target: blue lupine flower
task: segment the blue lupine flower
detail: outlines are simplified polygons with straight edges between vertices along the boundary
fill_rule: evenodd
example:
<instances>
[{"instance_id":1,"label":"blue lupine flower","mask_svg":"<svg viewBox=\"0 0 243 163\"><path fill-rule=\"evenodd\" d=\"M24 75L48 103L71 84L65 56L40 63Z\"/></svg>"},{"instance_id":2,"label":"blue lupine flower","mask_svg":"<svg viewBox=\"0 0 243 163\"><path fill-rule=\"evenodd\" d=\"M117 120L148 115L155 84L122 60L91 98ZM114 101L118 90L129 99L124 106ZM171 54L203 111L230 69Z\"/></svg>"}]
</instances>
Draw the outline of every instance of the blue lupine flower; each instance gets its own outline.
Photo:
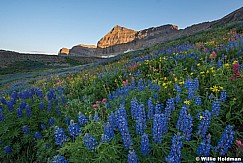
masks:
<instances>
[{"instance_id":1,"label":"blue lupine flower","mask_svg":"<svg viewBox=\"0 0 243 163\"><path fill-rule=\"evenodd\" d=\"M177 92L181 92L182 91L180 86L177 84L176 83L175 88Z\"/></svg>"},{"instance_id":2,"label":"blue lupine flower","mask_svg":"<svg viewBox=\"0 0 243 163\"><path fill-rule=\"evenodd\" d=\"M194 66L192 64L191 69L191 71L194 71Z\"/></svg>"},{"instance_id":3,"label":"blue lupine flower","mask_svg":"<svg viewBox=\"0 0 243 163\"><path fill-rule=\"evenodd\" d=\"M112 107L111 106L109 102L108 103L107 101L106 106L108 109Z\"/></svg>"},{"instance_id":4,"label":"blue lupine flower","mask_svg":"<svg viewBox=\"0 0 243 163\"><path fill-rule=\"evenodd\" d=\"M46 129L46 125L45 124L41 124L41 128L42 130Z\"/></svg>"},{"instance_id":5,"label":"blue lupine flower","mask_svg":"<svg viewBox=\"0 0 243 163\"><path fill-rule=\"evenodd\" d=\"M88 124L88 120L86 116L80 112L79 111L78 121L81 126L84 126L87 122Z\"/></svg>"},{"instance_id":6,"label":"blue lupine flower","mask_svg":"<svg viewBox=\"0 0 243 163\"><path fill-rule=\"evenodd\" d=\"M159 143L159 145L162 141L162 126L163 128L162 124L162 120L163 122L162 117L163 119L162 114L156 114L154 115L153 130L153 140L155 143Z\"/></svg>"},{"instance_id":7,"label":"blue lupine flower","mask_svg":"<svg viewBox=\"0 0 243 163\"><path fill-rule=\"evenodd\" d=\"M181 141L182 137L180 134L181 133L176 133L178 134L175 134L172 140L172 143L170 152L167 158L165 158L166 162L171 163L179 163L182 157L181 153L181 149L183 145Z\"/></svg>"},{"instance_id":8,"label":"blue lupine flower","mask_svg":"<svg viewBox=\"0 0 243 163\"><path fill-rule=\"evenodd\" d=\"M56 141L55 142L57 145L62 146L62 144L66 141L67 141L68 136L66 136L64 131L63 128L57 127L59 126L56 126L54 132L54 136Z\"/></svg>"},{"instance_id":9,"label":"blue lupine flower","mask_svg":"<svg viewBox=\"0 0 243 163\"><path fill-rule=\"evenodd\" d=\"M137 163L138 161L135 151L132 149L133 150L129 150L128 159L128 163Z\"/></svg>"},{"instance_id":10,"label":"blue lupine flower","mask_svg":"<svg viewBox=\"0 0 243 163\"><path fill-rule=\"evenodd\" d=\"M42 136L40 132L35 132L35 135L34 136L36 140L38 140L42 138Z\"/></svg>"},{"instance_id":11,"label":"blue lupine flower","mask_svg":"<svg viewBox=\"0 0 243 163\"><path fill-rule=\"evenodd\" d=\"M144 83L143 85L143 80L141 79L140 78L138 82L138 86L137 86L139 91L143 91L145 88Z\"/></svg>"},{"instance_id":12,"label":"blue lupine flower","mask_svg":"<svg viewBox=\"0 0 243 163\"><path fill-rule=\"evenodd\" d=\"M201 106L202 104L202 100L200 96L198 95L195 100L195 104L198 106Z\"/></svg>"},{"instance_id":13,"label":"blue lupine flower","mask_svg":"<svg viewBox=\"0 0 243 163\"><path fill-rule=\"evenodd\" d=\"M27 105L26 108L26 115L29 117L31 117L32 114L31 109L29 105Z\"/></svg>"},{"instance_id":14,"label":"blue lupine flower","mask_svg":"<svg viewBox=\"0 0 243 163\"><path fill-rule=\"evenodd\" d=\"M116 125L117 126L115 114L112 112L108 115L108 116L107 120L113 129L115 129Z\"/></svg>"},{"instance_id":15,"label":"blue lupine flower","mask_svg":"<svg viewBox=\"0 0 243 163\"><path fill-rule=\"evenodd\" d=\"M40 110L44 110L44 103L42 102L40 102Z\"/></svg>"},{"instance_id":16,"label":"blue lupine flower","mask_svg":"<svg viewBox=\"0 0 243 163\"><path fill-rule=\"evenodd\" d=\"M198 130L197 135L198 135L202 138L204 138L207 132L208 128L210 124L211 118L211 113L207 110L204 111L206 112L202 112L204 113L198 115L198 119L200 120L200 125L199 123Z\"/></svg>"},{"instance_id":17,"label":"blue lupine flower","mask_svg":"<svg viewBox=\"0 0 243 163\"><path fill-rule=\"evenodd\" d=\"M156 101L155 109L155 113L153 114L161 114L162 112L162 105L157 102Z\"/></svg>"},{"instance_id":18,"label":"blue lupine flower","mask_svg":"<svg viewBox=\"0 0 243 163\"><path fill-rule=\"evenodd\" d=\"M59 101L57 97L55 100L55 105L59 105L58 104Z\"/></svg>"},{"instance_id":19,"label":"blue lupine flower","mask_svg":"<svg viewBox=\"0 0 243 163\"><path fill-rule=\"evenodd\" d=\"M141 153L145 156L149 155L150 151L150 147L148 135L144 133L142 136L141 143Z\"/></svg>"},{"instance_id":20,"label":"blue lupine flower","mask_svg":"<svg viewBox=\"0 0 243 163\"><path fill-rule=\"evenodd\" d=\"M194 80L194 91L198 91L199 89L199 80L200 79L196 78Z\"/></svg>"},{"instance_id":21,"label":"blue lupine flower","mask_svg":"<svg viewBox=\"0 0 243 163\"><path fill-rule=\"evenodd\" d=\"M55 110L58 116L62 115L61 114L60 108L58 107L57 106Z\"/></svg>"},{"instance_id":22,"label":"blue lupine flower","mask_svg":"<svg viewBox=\"0 0 243 163\"><path fill-rule=\"evenodd\" d=\"M220 100L224 102L226 101L226 91L224 90L222 90L220 94Z\"/></svg>"},{"instance_id":23,"label":"blue lupine flower","mask_svg":"<svg viewBox=\"0 0 243 163\"><path fill-rule=\"evenodd\" d=\"M84 137L84 144L88 149L89 150L95 150L96 146L98 146L98 142L92 137L94 136L92 136L87 133L86 133Z\"/></svg>"},{"instance_id":24,"label":"blue lupine flower","mask_svg":"<svg viewBox=\"0 0 243 163\"><path fill-rule=\"evenodd\" d=\"M123 143L125 147L125 149L127 149L128 150L132 142L131 137L129 133L127 121L125 117L121 116L119 116L118 121L118 128L122 136Z\"/></svg>"},{"instance_id":25,"label":"blue lupine flower","mask_svg":"<svg viewBox=\"0 0 243 163\"><path fill-rule=\"evenodd\" d=\"M217 64L219 68L222 67L223 63L221 59L219 57Z\"/></svg>"},{"instance_id":26,"label":"blue lupine flower","mask_svg":"<svg viewBox=\"0 0 243 163\"><path fill-rule=\"evenodd\" d=\"M70 123L70 118L69 117L65 117L64 122L69 125Z\"/></svg>"},{"instance_id":27,"label":"blue lupine flower","mask_svg":"<svg viewBox=\"0 0 243 163\"><path fill-rule=\"evenodd\" d=\"M53 117L52 116L49 120L49 125L50 127L54 125L55 121Z\"/></svg>"},{"instance_id":28,"label":"blue lupine flower","mask_svg":"<svg viewBox=\"0 0 243 163\"><path fill-rule=\"evenodd\" d=\"M1 106L0 107L0 120L2 123L5 119L4 112Z\"/></svg>"},{"instance_id":29,"label":"blue lupine flower","mask_svg":"<svg viewBox=\"0 0 243 163\"><path fill-rule=\"evenodd\" d=\"M65 104L66 102L65 96L62 96L61 100L62 98L62 104Z\"/></svg>"},{"instance_id":30,"label":"blue lupine flower","mask_svg":"<svg viewBox=\"0 0 243 163\"><path fill-rule=\"evenodd\" d=\"M64 157L65 156L57 155L55 156L54 157L51 162L52 163L68 163L67 159L66 161Z\"/></svg>"},{"instance_id":31,"label":"blue lupine flower","mask_svg":"<svg viewBox=\"0 0 243 163\"><path fill-rule=\"evenodd\" d=\"M68 127L68 131L69 131L72 138L75 138L80 135L81 131L80 126L79 127L77 123L76 123L72 120L71 119L70 124Z\"/></svg>"},{"instance_id":32,"label":"blue lupine flower","mask_svg":"<svg viewBox=\"0 0 243 163\"><path fill-rule=\"evenodd\" d=\"M107 135L103 134L102 133L100 140L101 143L108 143L109 141L109 137Z\"/></svg>"},{"instance_id":33,"label":"blue lupine flower","mask_svg":"<svg viewBox=\"0 0 243 163\"><path fill-rule=\"evenodd\" d=\"M23 114L22 109L18 108L16 109L17 117L19 118L23 117Z\"/></svg>"},{"instance_id":34,"label":"blue lupine flower","mask_svg":"<svg viewBox=\"0 0 243 163\"><path fill-rule=\"evenodd\" d=\"M188 100L190 100L194 98L194 91L191 89L189 89L188 94Z\"/></svg>"},{"instance_id":35,"label":"blue lupine flower","mask_svg":"<svg viewBox=\"0 0 243 163\"><path fill-rule=\"evenodd\" d=\"M148 114L148 119L152 119L154 115L154 106L152 102L152 98L149 98L148 102L147 100Z\"/></svg>"},{"instance_id":36,"label":"blue lupine flower","mask_svg":"<svg viewBox=\"0 0 243 163\"><path fill-rule=\"evenodd\" d=\"M11 154L12 152L12 150L10 146L8 145L4 147L4 150L7 155Z\"/></svg>"},{"instance_id":37,"label":"blue lupine flower","mask_svg":"<svg viewBox=\"0 0 243 163\"><path fill-rule=\"evenodd\" d=\"M7 104L6 104L9 111L12 112L14 111L14 107L12 101L8 101Z\"/></svg>"},{"instance_id":38,"label":"blue lupine flower","mask_svg":"<svg viewBox=\"0 0 243 163\"><path fill-rule=\"evenodd\" d=\"M177 129L182 131L184 127L185 124L184 124L187 114L188 116L188 111L185 105L181 107L183 108L180 110L180 112L177 123L176 127Z\"/></svg>"},{"instance_id":39,"label":"blue lupine flower","mask_svg":"<svg viewBox=\"0 0 243 163\"><path fill-rule=\"evenodd\" d=\"M114 131L112 127L109 122L108 122L104 124L104 135L107 136L107 141L110 141L113 137L114 139Z\"/></svg>"},{"instance_id":40,"label":"blue lupine flower","mask_svg":"<svg viewBox=\"0 0 243 163\"><path fill-rule=\"evenodd\" d=\"M142 133L143 135L144 130L146 127L146 115L145 111L144 106L143 104L140 104L138 110L136 121L136 133L141 135Z\"/></svg>"},{"instance_id":41,"label":"blue lupine flower","mask_svg":"<svg viewBox=\"0 0 243 163\"><path fill-rule=\"evenodd\" d=\"M170 110L171 111L175 110L175 105L174 98L171 98L167 100L166 103L166 108Z\"/></svg>"},{"instance_id":42,"label":"blue lupine flower","mask_svg":"<svg viewBox=\"0 0 243 163\"><path fill-rule=\"evenodd\" d=\"M212 115L214 115L219 116L221 107L220 104L222 103L219 101L214 101L212 105Z\"/></svg>"},{"instance_id":43,"label":"blue lupine flower","mask_svg":"<svg viewBox=\"0 0 243 163\"><path fill-rule=\"evenodd\" d=\"M100 121L101 120L100 117L99 117L97 112L95 112L94 119L94 121Z\"/></svg>"},{"instance_id":44,"label":"blue lupine flower","mask_svg":"<svg viewBox=\"0 0 243 163\"><path fill-rule=\"evenodd\" d=\"M0 101L3 105L7 105L7 102L3 96L2 98L1 96Z\"/></svg>"},{"instance_id":45,"label":"blue lupine flower","mask_svg":"<svg viewBox=\"0 0 243 163\"><path fill-rule=\"evenodd\" d=\"M51 99L55 99L54 90L50 89L48 93L47 94L48 101L53 100Z\"/></svg>"},{"instance_id":46,"label":"blue lupine flower","mask_svg":"<svg viewBox=\"0 0 243 163\"><path fill-rule=\"evenodd\" d=\"M29 134L30 132L28 126L24 125L26 126L23 126L23 133L25 134Z\"/></svg>"},{"instance_id":47,"label":"blue lupine flower","mask_svg":"<svg viewBox=\"0 0 243 163\"><path fill-rule=\"evenodd\" d=\"M48 101L47 106L47 111L51 112L52 110L52 102L50 101Z\"/></svg>"},{"instance_id":48,"label":"blue lupine flower","mask_svg":"<svg viewBox=\"0 0 243 163\"><path fill-rule=\"evenodd\" d=\"M232 146L233 143L234 145L234 135L236 134L234 130L233 132L233 126L228 125L228 126L225 127L224 133L223 133L221 138L219 142L218 141L218 145L215 148L215 152L219 153L219 156L222 156L226 154L231 146Z\"/></svg>"},{"instance_id":49,"label":"blue lupine flower","mask_svg":"<svg viewBox=\"0 0 243 163\"><path fill-rule=\"evenodd\" d=\"M138 106L139 106L138 102L136 98L133 98L131 101L130 105L131 111L131 115L133 119L136 119L137 115Z\"/></svg>"},{"instance_id":50,"label":"blue lupine flower","mask_svg":"<svg viewBox=\"0 0 243 163\"><path fill-rule=\"evenodd\" d=\"M156 93L154 93L153 98L156 99L158 98L158 94Z\"/></svg>"},{"instance_id":51,"label":"blue lupine flower","mask_svg":"<svg viewBox=\"0 0 243 163\"><path fill-rule=\"evenodd\" d=\"M192 130L192 125L193 127L192 120L192 116L190 115L186 115L186 116L183 123L184 123L182 131L183 131L183 136L186 141L187 141L191 140Z\"/></svg>"},{"instance_id":52,"label":"blue lupine flower","mask_svg":"<svg viewBox=\"0 0 243 163\"><path fill-rule=\"evenodd\" d=\"M43 91L42 90L38 90L37 88L36 93L36 94L40 99L44 99Z\"/></svg>"},{"instance_id":53,"label":"blue lupine flower","mask_svg":"<svg viewBox=\"0 0 243 163\"><path fill-rule=\"evenodd\" d=\"M26 106L27 105L25 101L21 101L20 106L18 106L22 109L24 109Z\"/></svg>"},{"instance_id":54,"label":"blue lupine flower","mask_svg":"<svg viewBox=\"0 0 243 163\"><path fill-rule=\"evenodd\" d=\"M196 151L199 156L204 157L208 157L210 156L210 152L212 145L210 144L211 142L211 135L209 134L205 137L207 138L204 138L200 145L198 147L197 151Z\"/></svg>"},{"instance_id":55,"label":"blue lupine flower","mask_svg":"<svg viewBox=\"0 0 243 163\"><path fill-rule=\"evenodd\" d=\"M177 94L175 100L176 103L180 103L181 99L180 98L180 94Z\"/></svg>"}]
</instances>

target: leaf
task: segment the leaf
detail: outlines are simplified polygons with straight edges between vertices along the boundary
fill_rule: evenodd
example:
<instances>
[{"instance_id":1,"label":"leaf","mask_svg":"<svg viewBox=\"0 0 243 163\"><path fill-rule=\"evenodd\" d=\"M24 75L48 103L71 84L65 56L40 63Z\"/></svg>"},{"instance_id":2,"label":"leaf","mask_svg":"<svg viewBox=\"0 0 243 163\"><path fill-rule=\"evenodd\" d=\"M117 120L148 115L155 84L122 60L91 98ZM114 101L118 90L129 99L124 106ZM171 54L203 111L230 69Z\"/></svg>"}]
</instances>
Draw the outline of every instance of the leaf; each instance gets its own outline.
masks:
<instances>
[{"instance_id":1,"label":"leaf","mask_svg":"<svg viewBox=\"0 0 243 163\"><path fill-rule=\"evenodd\" d=\"M229 120L231 116L230 112L229 111L226 115L226 119Z\"/></svg>"}]
</instances>

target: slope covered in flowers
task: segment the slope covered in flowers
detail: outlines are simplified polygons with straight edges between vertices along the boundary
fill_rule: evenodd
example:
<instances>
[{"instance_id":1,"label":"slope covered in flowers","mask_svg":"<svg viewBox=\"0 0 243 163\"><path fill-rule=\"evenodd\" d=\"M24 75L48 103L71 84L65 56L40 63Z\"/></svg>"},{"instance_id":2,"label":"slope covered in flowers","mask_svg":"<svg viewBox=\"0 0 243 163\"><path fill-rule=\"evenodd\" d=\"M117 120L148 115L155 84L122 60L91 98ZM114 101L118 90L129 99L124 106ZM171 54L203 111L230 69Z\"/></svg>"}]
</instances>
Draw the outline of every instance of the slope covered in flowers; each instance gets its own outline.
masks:
<instances>
[{"instance_id":1,"label":"slope covered in flowers","mask_svg":"<svg viewBox=\"0 0 243 163\"><path fill-rule=\"evenodd\" d=\"M226 157L242 157L243 131L242 119L243 111L243 46L242 23L237 23L230 26L222 27L168 43L125 55L110 62L87 68L79 73L41 81L35 83L29 88L7 91L0 97L0 157L2 161L23 162L31 162L35 161L44 162L158 162L193 162L197 156Z\"/></svg>"}]
</instances>

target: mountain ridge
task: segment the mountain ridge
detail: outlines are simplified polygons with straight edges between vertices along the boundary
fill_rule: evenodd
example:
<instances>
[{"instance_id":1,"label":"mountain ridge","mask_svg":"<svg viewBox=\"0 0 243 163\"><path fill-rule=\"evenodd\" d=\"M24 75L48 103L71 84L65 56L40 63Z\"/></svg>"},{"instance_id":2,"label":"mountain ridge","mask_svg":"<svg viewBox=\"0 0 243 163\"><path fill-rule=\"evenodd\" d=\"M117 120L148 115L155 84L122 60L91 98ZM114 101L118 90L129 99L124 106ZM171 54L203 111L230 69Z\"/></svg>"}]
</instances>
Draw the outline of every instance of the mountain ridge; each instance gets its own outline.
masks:
<instances>
[{"instance_id":1,"label":"mountain ridge","mask_svg":"<svg viewBox=\"0 0 243 163\"><path fill-rule=\"evenodd\" d=\"M171 24L162 25L157 27L152 27L138 31L124 27L119 25L115 25L109 32L98 41L95 48L90 49L89 47L85 46L75 46L70 49L70 53L59 53L59 55L64 55L87 56L104 56L121 54L129 50L140 50L158 43L172 40L178 38L182 36L189 35L205 30L207 30L215 26L235 21L243 20L243 6L220 19L214 21L208 22L204 22L192 25L187 27L183 29L178 29L178 26ZM71 50L73 48L76 50Z\"/></svg>"}]
</instances>

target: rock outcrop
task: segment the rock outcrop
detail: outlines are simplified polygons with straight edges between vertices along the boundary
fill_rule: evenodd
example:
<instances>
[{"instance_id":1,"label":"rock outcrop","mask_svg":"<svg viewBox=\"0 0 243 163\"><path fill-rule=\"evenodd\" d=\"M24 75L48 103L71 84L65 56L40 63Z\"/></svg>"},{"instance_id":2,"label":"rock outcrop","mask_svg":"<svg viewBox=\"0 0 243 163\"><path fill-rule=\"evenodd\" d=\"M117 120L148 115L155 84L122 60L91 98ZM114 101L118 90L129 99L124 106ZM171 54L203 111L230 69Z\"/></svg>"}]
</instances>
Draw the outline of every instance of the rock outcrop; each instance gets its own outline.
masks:
<instances>
[{"instance_id":1,"label":"rock outcrop","mask_svg":"<svg viewBox=\"0 0 243 163\"><path fill-rule=\"evenodd\" d=\"M87 45L82 44L75 46L71 48L69 52L69 56L79 56L88 57L95 56L95 55L96 46L94 45Z\"/></svg>"},{"instance_id":2,"label":"rock outcrop","mask_svg":"<svg viewBox=\"0 0 243 163\"><path fill-rule=\"evenodd\" d=\"M126 43L133 41L137 32L133 30L123 27L116 25L111 31L98 41L97 46L99 48L106 48L114 45Z\"/></svg>"},{"instance_id":3,"label":"rock outcrop","mask_svg":"<svg viewBox=\"0 0 243 163\"><path fill-rule=\"evenodd\" d=\"M61 48L59 51L58 55L68 55L69 53L69 49L67 48Z\"/></svg>"}]
</instances>

